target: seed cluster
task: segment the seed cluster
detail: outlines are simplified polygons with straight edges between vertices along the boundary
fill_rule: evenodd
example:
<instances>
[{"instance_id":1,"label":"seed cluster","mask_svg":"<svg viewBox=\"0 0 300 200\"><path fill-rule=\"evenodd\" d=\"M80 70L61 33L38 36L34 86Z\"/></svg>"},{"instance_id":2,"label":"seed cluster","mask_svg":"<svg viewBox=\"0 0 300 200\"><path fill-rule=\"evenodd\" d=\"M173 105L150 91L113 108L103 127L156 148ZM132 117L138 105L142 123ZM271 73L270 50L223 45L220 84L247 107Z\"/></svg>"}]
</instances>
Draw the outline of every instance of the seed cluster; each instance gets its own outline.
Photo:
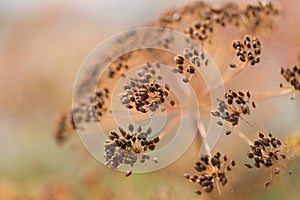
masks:
<instances>
[{"instance_id":1,"label":"seed cluster","mask_svg":"<svg viewBox=\"0 0 300 200\"><path fill-rule=\"evenodd\" d=\"M287 69L281 68L281 74L288 83L291 84L292 87L296 90L300 91L300 67L296 66L294 66L292 70L288 68ZM283 84L280 84L280 87L283 87Z\"/></svg>"},{"instance_id":2,"label":"seed cluster","mask_svg":"<svg viewBox=\"0 0 300 200\"><path fill-rule=\"evenodd\" d=\"M251 27L255 30L261 27L261 28L265 27L265 28L269 27L272 28L271 17L278 15L279 12L277 8L275 8L273 4L270 2L265 3L265 4L261 2L258 2L258 4L248 4L246 8L243 15L243 19L245 19L245 25L248 25L248 27Z\"/></svg>"},{"instance_id":3,"label":"seed cluster","mask_svg":"<svg viewBox=\"0 0 300 200\"><path fill-rule=\"evenodd\" d=\"M78 105L74 106L73 105L72 114L72 120L76 129L83 129L82 124L84 123L95 122L99 122L104 112L106 112L108 109L107 105L107 101L110 97L108 88L100 89L99 87L95 93L95 97L89 97L85 98L88 100L82 100ZM75 125L75 121L76 123L76 128Z\"/></svg>"},{"instance_id":4,"label":"seed cluster","mask_svg":"<svg viewBox=\"0 0 300 200\"><path fill-rule=\"evenodd\" d=\"M118 58L115 62L111 63L113 64L107 68L107 71L108 77L112 79L115 78L116 75L123 76L124 76L126 70L127 71L129 68L129 64L128 66L127 61L131 58L132 54L131 52L128 53L123 55L119 57Z\"/></svg>"},{"instance_id":5,"label":"seed cluster","mask_svg":"<svg viewBox=\"0 0 300 200\"><path fill-rule=\"evenodd\" d=\"M217 152L214 156L208 155L201 155L200 161L195 162L195 170L200 173L198 174L191 175L187 174L184 174L184 178L188 179L189 180L193 183L198 183L204 192L209 193L215 188L215 186L219 187L219 183L223 186L227 185L228 179L225 172L231 171L232 169L236 164L236 163L233 159L228 165L227 162L228 160L226 155L221 155L221 153ZM194 192L199 195L203 193L198 189Z\"/></svg>"},{"instance_id":6,"label":"seed cluster","mask_svg":"<svg viewBox=\"0 0 300 200\"><path fill-rule=\"evenodd\" d=\"M204 41L211 37L211 36L213 32L213 25L211 21L211 20L206 19L208 20L200 21L191 25L188 25L185 30L185 35L193 39L201 41Z\"/></svg>"},{"instance_id":7,"label":"seed cluster","mask_svg":"<svg viewBox=\"0 0 300 200\"><path fill-rule=\"evenodd\" d=\"M210 39L214 31L214 29L216 25L221 25L219 26L224 27L231 24L236 26L238 27L240 23L240 19L239 16L240 14L239 9L236 5L232 4L227 4L220 8L214 8L202 2L197 5L203 14L201 16L197 16L198 20L199 18L201 19L196 22L192 23L192 25L187 25L185 29L185 34L189 37L199 41L202 42ZM194 11L198 9L196 8L195 7Z\"/></svg>"},{"instance_id":8,"label":"seed cluster","mask_svg":"<svg viewBox=\"0 0 300 200\"><path fill-rule=\"evenodd\" d=\"M87 99L89 100L87 101L81 101L78 106L74 107L73 110L74 121L75 121L77 125L81 124L81 123L96 122L97 120L94 104L95 100L95 99L91 97ZM79 128L79 126L76 127Z\"/></svg>"},{"instance_id":9,"label":"seed cluster","mask_svg":"<svg viewBox=\"0 0 300 200\"><path fill-rule=\"evenodd\" d=\"M75 123L74 122L72 110L67 111L69 112L63 112L58 118L55 124L55 127L53 133L55 139L58 144L63 144L68 140L70 135L69 133L76 129Z\"/></svg>"},{"instance_id":10,"label":"seed cluster","mask_svg":"<svg viewBox=\"0 0 300 200\"><path fill-rule=\"evenodd\" d=\"M205 54L202 50L199 54L199 51L196 49L190 49L186 48L183 53L184 54L179 54L174 57L174 61L177 67L172 70L175 73L179 73L184 75L183 81L184 83L188 83L191 79L194 74L196 73L196 69L200 67L203 65L207 66L209 62L208 58L206 58ZM192 63L191 65L188 63Z\"/></svg>"},{"instance_id":11,"label":"seed cluster","mask_svg":"<svg viewBox=\"0 0 300 200\"><path fill-rule=\"evenodd\" d=\"M157 81L162 79L158 71L160 66L157 62L155 70L150 63L146 63L148 64L143 67L143 69L137 72L138 77L130 77L130 81L124 87L125 92L120 95L120 99L122 103L126 108L131 109L135 108L138 111L142 113L147 113L148 111L155 112L159 107L161 105L166 102L166 100L168 97L170 88L168 84L163 85ZM169 103L172 107L176 103L171 99Z\"/></svg>"},{"instance_id":12,"label":"seed cluster","mask_svg":"<svg viewBox=\"0 0 300 200\"><path fill-rule=\"evenodd\" d=\"M100 117L104 114L102 113L107 111L106 101L109 99L109 90L108 88L104 88L104 90L97 90L95 93L95 99L93 103L94 103L94 111L93 116L97 118L97 121L100 121Z\"/></svg>"},{"instance_id":13,"label":"seed cluster","mask_svg":"<svg viewBox=\"0 0 300 200\"><path fill-rule=\"evenodd\" d=\"M129 123L128 128L129 132L127 132L121 127L119 127L119 133L112 131L109 135L109 140L107 140L104 146L105 151L104 156L106 159L106 165L112 168L118 168L122 164L133 166L138 160L140 157L140 162L143 163L147 160L150 160L150 156L145 153L155 150L157 143L161 140L158 136L152 139L148 139L148 137L151 133L152 130L150 126L145 132L140 125L135 131L133 125Z\"/></svg>"},{"instance_id":14,"label":"seed cluster","mask_svg":"<svg viewBox=\"0 0 300 200\"><path fill-rule=\"evenodd\" d=\"M211 112L212 116L219 118L228 122L233 126L239 125L238 124L241 117L242 119L242 115L250 115L250 101L251 95L250 91L247 90L246 92L242 91L234 92L236 91L229 90L229 92L226 92L224 96L226 100L217 99L218 106L218 110L214 111ZM223 126L223 122L219 121L216 123L220 126ZM256 109L256 104L252 101L252 107ZM229 131L225 133L228 135L232 132Z\"/></svg>"},{"instance_id":15,"label":"seed cluster","mask_svg":"<svg viewBox=\"0 0 300 200\"><path fill-rule=\"evenodd\" d=\"M240 40L233 41L233 47L236 51L236 55L242 63L243 62L250 62L251 65L254 65L260 62L261 46L260 40L257 38L256 37L252 38L250 36L246 35L243 40L244 41L238 41ZM234 64L229 65L234 68L235 64Z\"/></svg>"},{"instance_id":16,"label":"seed cluster","mask_svg":"<svg viewBox=\"0 0 300 200\"><path fill-rule=\"evenodd\" d=\"M267 137L263 134L265 133L260 132L258 136L259 136L259 139L255 140L253 144L253 145L250 146L250 149L247 154L248 158L254 161L254 167L259 168L263 166L267 168L272 168L272 173L276 174L277 176L280 172L280 167L282 167L279 163L280 160L285 160L287 156L286 153L283 153L281 147L282 143L280 139L276 138L270 133L269 133ZM245 164L246 167L251 169L253 165L247 164ZM269 181L265 184L266 188L270 183L270 180L268 180ZM291 171L289 171L289 174L291 174Z\"/></svg>"},{"instance_id":17,"label":"seed cluster","mask_svg":"<svg viewBox=\"0 0 300 200\"><path fill-rule=\"evenodd\" d=\"M261 27L267 27L272 28L272 17L278 15L278 10L274 7L272 3L268 3L264 4L260 2L257 4L249 4L244 8L238 6L237 4L231 3L226 4L221 7L217 8L203 2L194 2L183 9L176 11L177 15L182 17L180 21L184 23L185 18L190 19L197 19L195 23L195 21L190 24L187 24L184 31L187 36L199 41L203 42L207 40L209 41L212 36L214 31L218 26L223 27L227 26L232 25L236 27L244 26L254 31ZM172 27L177 24L180 28L179 21L174 22L169 20L171 24L172 22ZM166 23L163 23L164 27L166 26ZM172 17L169 14L169 19Z\"/></svg>"}]
</instances>

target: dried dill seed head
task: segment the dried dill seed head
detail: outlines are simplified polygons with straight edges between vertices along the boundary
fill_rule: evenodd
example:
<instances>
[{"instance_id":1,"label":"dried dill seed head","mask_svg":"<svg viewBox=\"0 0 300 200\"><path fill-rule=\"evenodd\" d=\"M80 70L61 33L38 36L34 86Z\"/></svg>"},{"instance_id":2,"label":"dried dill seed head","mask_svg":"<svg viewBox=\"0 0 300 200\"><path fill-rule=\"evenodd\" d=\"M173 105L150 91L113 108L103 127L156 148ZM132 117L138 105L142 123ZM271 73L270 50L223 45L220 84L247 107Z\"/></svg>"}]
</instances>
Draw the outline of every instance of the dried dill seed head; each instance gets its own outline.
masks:
<instances>
[{"instance_id":1,"label":"dried dill seed head","mask_svg":"<svg viewBox=\"0 0 300 200\"><path fill-rule=\"evenodd\" d=\"M143 131L141 125L136 129L129 123L128 130L127 132L124 128L120 127L119 128L118 132L112 130L108 137L110 139L107 140L104 146L105 151L104 156L107 161L105 165L114 168L118 168L121 164L133 166L138 160L142 163L145 163L146 160L150 160L150 156L146 153L155 150L157 144L161 139L157 136L152 139L148 139L148 137L151 133L152 130L150 126L147 130Z\"/></svg>"},{"instance_id":2,"label":"dried dill seed head","mask_svg":"<svg viewBox=\"0 0 300 200\"><path fill-rule=\"evenodd\" d=\"M107 101L110 97L110 93L108 88L106 88L100 89L100 88L95 92L94 97L89 97L85 100L82 100L78 105L74 106L72 111L73 115L73 121L76 122L76 129L82 129L82 124L92 122L99 122L102 115L108 110L107 105Z\"/></svg>"},{"instance_id":3,"label":"dried dill seed head","mask_svg":"<svg viewBox=\"0 0 300 200\"><path fill-rule=\"evenodd\" d=\"M61 113L55 123L55 126L53 130L53 134L55 139L58 144L64 144L69 138L71 134L71 132L75 130L76 129L73 117L72 110L69 110L71 111Z\"/></svg>"},{"instance_id":4,"label":"dried dill seed head","mask_svg":"<svg viewBox=\"0 0 300 200\"><path fill-rule=\"evenodd\" d=\"M279 12L277 8L276 9L272 3L273 2L261 3L263 2L259 2L256 4L248 4L241 17L245 20L245 23L246 27L250 28L251 27L254 31L258 29L259 28L264 28L264 29L268 28L272 28L272 17L276 16Z\"/></svg>"},{"instance_id":5,"label":"dried dill seed head","mask_svg":"<svg viewBox=\"0 0 300 200\"><path fill-rule=\"evenodd\" d=\"M260 62L261 46L260 40L257 38L253 38L247 35L246 35L243 40L244 41L238 41L240 40L233 41L232 45L233 47L236 51L236 55L241 62L248 62L252 65L254 65ZM235 64L233 64L229 65L233 68L235 67Z\"/></svg>"},{"instance_id":6,"label":"dried dill seed head","mask_svg":"<svg viewBox=\"0 0 300 200\"><path fill-rule=\"evenodd\" d=\"M100 121L100 117L102 116L103 112L105 112L107 111L107 107L106 102L109 98L110 96L110 92L108 88L103 88L105 89L98 89L95 93L95 99L93 103L94 103L94 115L97 119L95 120Z\"/></svg>"},{"instance_id":7,"label":"dried dill seed head","mask_svg":"<svg viewBox=\"0 0 300 200\"><path fill-rule=\"evenodd\" d=\"M204 52L196 49L192 49L186 48L183 52L182 54L179 54L174 57L174 61L177 67L172 70L174 73L178 73L184 75L183 82L188 83L196 72L199 67L208 65L209 61Z\"/></svg>"},{"instance_id":8,"label":"dried dill seed head","mask_svg":"<svg viewBox=\"0 0 300 200\"><path fill-rule=\"evenodd\" d=\"M137 77L130 77L130 81L123 87L125 91L124 93L120 94L120 99L123 105L128 109L137 109L135 110L142 113L146 113L150 111L154 112L158 109L160 105L164 104L170 98L169 96L170 88L168 84L163 85L157 81L162 79L159 73L159 65L156 65L156 69L149 63L143 67L143 69L137 72ZM170 101L175 102L171 99Z\"/></svg>"},{"instance_id":9,"label":"dried dill seed head","mask_svg":"<svg viewBox=\"0 0 300 200\"><path fill-rule=\"evenodd\" d=\"M184 32L186 35L187 36L195 40L201 41L201 42L206 40L210 38L212 36L213 30L213 25L211 19L204 19L206 20L199 21L190 25L189 25L186 27Z\"/></svg>"},{"instance_id":10,"label":"dried dill seed head","mask_svg":"<svg viewBox=\"0 0 300 200\"><path fill-rule=\"evenodd\" d=\"M202 43L207 41L210 42L215 29L222 27L227 27L228 25L232 25L238 28L241 27L244 29L248 30L250 29L253 33L261 28L271 28L273 23L272 18L278 14L278 10L274 7L272 3L267 3L265 4L260 2L256 4L249 4L244 7L234 3L228 3L218 7L209 4L204 2L197 2L199 1L189 4L181 9L173 9L164 14L157 25L161 27L165 27L182 31L182 27L185 27L184 32L187 36Z\"/></svg>"},{"instance_id":11,"label":"dried dill seed head","mask_svg":"<svg viewBox=\"0 0 300 200\"><path fill-rule=\"evenodd\" d=\"M123 55L119 57L118 58L117 60L112 63L112 65L107 68L106 71L109 78L115 78L117 76L124 76L125 72L130 68L128 64L127 65L127 61L131 58L132 54L131 52L128 53Z\"/></svg>"},{"instance_id":12,"label":"dried dill seed head","mask_svg":"<svg viewBox=\"0 0 300 200\"><path fill-rule=\"evenodd\" d=\"M286 81L290 84L290 86L296 90L300 91L300 67L297 66L297 65L292 68L293 69L285 68L287 69L281 68L281 74ZM280 86L283 87L283 85L281 82Z\"/></svg>"},{"instance_id":13,"label":"dried dill seed head","mask_svg":"<svg viewBox=\"0 0 300 200\"><path fill-rule=\"evenodd\" d=\"M250 103L251 95L250 91L240 91L236 92L231 90L228 91L230 92L226 92L224 96L225 98L224 100L220 99L217 99L218 106L218 110L214 111L211 112L212 116L213 116L230 123L233 127L239 124L240 117L241 119L243 115L250 115L250 113L251 107L256 108L255 104L252 100L252 104L251 101ZM216 123L221 126L224 124L220 121ZM228 131L225 135L229 135L232 132Z\"/></svg>"},{"instance_id":14,"label":"dried dill seed head","mask_svg":"<svg viewBox=\"0 0 300 200\"><path fill-rule=\"evenodd\" d=\"M280 139L276 138L270 133L266 136L264 133L260 132L258 135L259 139L255 140L254 139L253 145L250 146L250 149L247 154L248 158L254 161L254 162L253 166L249 164L245 164L246 167L251 169L252 167L260 168L264 167L265 168L271 169L271 176L270 178L265 185L267 187L270 183L272 178L272 174L276 175L280 174L280 169L282 168L287 171L288 170L279 163L287 158L287 154L286 153L282 151L282 143ZM291 174L291 171L288 171L289 174Z\"/></svg>"},{"instance_id":15,"label":"dried dill seed head","mask_svg":"<svg viewBox=\"0 0 300 200\"><path fill-rule=\"evenodd\" d=\"M209 5L202 2L200 4L194 3L200 6L193 9L195 10L199 10L196 17L194 18L198 19L197 22L193 22L191 25L187 25L184 32L189 37L193 39L197 40L201 42L208 40L212 37L213 32L217 25L221 27L225 27L228 25L233 25L237 27L239 26L242 21L240 17L242 10L239 9L236 5L231 3L227 4L226 3L223 7L217 8L215 8ZM203 14L199 16L199 13L203 13Z\"/></svg>"},{"instance_id":16,"label":"dried dill seed head","mask_svg":"<svg viewBox=\"0 0 300 200\"><path fill-rule=\"evenodd\" d=\"M199 161L196 162L194 167L197 172L198 173L193 175L185 174L184 173L183 177L189 180L193 183L198 183L202 189L200 190L198 189L194 192L199 195L202 194L201 190L205 191L206 193L210 193L215 187L217 187L219 191L219 185L220 183L223 187L227 184L228 180L226 174L234 168L236 164L235 160L231 160L229 164L226 155L222 155L221 153L217 152L214 156L208 155L202 155Z\"/></svg>"}]
</instances>

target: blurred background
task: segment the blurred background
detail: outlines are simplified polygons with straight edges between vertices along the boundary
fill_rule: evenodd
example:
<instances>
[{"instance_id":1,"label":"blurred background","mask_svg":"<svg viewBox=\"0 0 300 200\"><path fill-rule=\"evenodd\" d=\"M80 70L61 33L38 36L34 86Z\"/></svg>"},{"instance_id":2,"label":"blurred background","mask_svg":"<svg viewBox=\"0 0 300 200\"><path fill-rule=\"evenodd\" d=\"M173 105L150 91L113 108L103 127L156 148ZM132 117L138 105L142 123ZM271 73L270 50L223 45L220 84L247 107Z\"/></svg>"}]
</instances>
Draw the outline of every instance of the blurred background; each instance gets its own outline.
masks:
<instances>
[{"instance_id":1,"label":"blurred background","mask_svg":"<svg viewBox=\"0 0 300 200\"><path fill-rule=\"evenodd\" d=\"M175 6L179 6L187 2L182 0L149 1L129 0L72 1L46 0L0 0L0 7L0 190L0 200L17 199L119 199L189 199L196 198L191 185L186 181L182 180L181 174L194 171L192 164L197 157L198 148L195 144L188 150L187 155L168 168L150 174L136 175L126 179L123 174L106 168L91 157L80 143L77 137L72 138L71 142L62 147L56 145L51 133L54 121L58 113L67 109L71 102L73 82L81 63L91 50L99 43L110 36L133 27L139 27L157 20L162 12ZM281 66L290 67L299 62L297 56L300 52L300 29L298 25L300 18L300 2L296 0L285 2L275 1L283 11L277 23L279 28L275 28L274 32L266 42L266 67L262 69L256 69L250 74L243 74L248 80L237 86L246 88L250 85L259 90L276 88L281 80L277 70ZM258 101L258 105L263 109L252 120L257 129L268 130L283 134L295 133L299 132L300 102L299 95L294 102L287 96ZM283 176L281 181L270 190L259 191L248 199L297 199L300 193L295 189L300 187L297 170L298 163L290 165L296 172L292 178ZM275 75L273 80L267 80L262 78ZM256 77L261 77L260 81L252 85ZM277 112L268 114L271 108ZM267 119L261 120L261 113ZM220 0L215 2L225 2Z\"/></svg>"}]
</instances>

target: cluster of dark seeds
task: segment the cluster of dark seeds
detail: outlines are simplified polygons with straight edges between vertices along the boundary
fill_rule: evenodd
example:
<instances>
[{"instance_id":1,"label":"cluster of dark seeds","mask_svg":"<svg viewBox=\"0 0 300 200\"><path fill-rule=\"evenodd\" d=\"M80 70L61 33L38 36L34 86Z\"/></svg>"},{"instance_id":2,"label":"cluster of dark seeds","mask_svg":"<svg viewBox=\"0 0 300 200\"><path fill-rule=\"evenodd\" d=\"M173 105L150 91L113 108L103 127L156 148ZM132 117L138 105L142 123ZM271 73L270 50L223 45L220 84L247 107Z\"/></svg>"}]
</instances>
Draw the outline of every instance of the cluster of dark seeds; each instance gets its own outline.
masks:
<instances>
[{"instance_id":1,"label":"cluster of dark seeds","mask_svg":"<svg viewBox=\"0 0 300 200\"><path fill-rule=\"evenodd\" d=\"M125 92L120 95L120 99L122 103L126 108L131 109L135 108L138 112L147 113L148 111L155 112L159 107L162 104L168 99L169 93L170 88L168 84L163 85L156 81L162 79L155 68L153 68L151 64L147 63L142 70L137 72L138 77L130 77L130 81L124 87ZM175 103L174 100L170 100L169 104L173 107ZM161 65L156 64L157 69L159 69Z\"/></svg>"},{"instance_id":2,"label":"cluster of dark seeds","mask_svg":"<svg viewBox=\"0 0 300 200\"><path fill-rule=\"evenodd\" d=\"M109 89L107 88L102 89L104 90L97 90L95 93L94 107L95 109L95 116L97 117L97 121L100 121L100 118L103 114L103 112L107 111L106 101L109 99Z\"/></svg>"},{"instance_id":3,"label":"cluster of dark seeds","mask_svg":"<svg viewBox=\"0 0 300 200\"><path fill-rule=\"evenodd\" d=\"M221 25L219 26L224 27L227 25L233 25L237 27L240 25L240 10L238 6L232 3L227 3L229 4L225 4L222 8L212 8L211 11L213 13L212 18L216 24Z\"/></svg>"},{"instance_id":4,"label":"cluster of dark seeds","mask_svg":"<svg viewBox=\"0 0 300 200\"><path fill-rule=\"evenodd\" d=\"M187 36L191 38L199 41L202 42L210 39L214 31L215 24L216 25L221 25L219 26L224 27L227 25L232 24L238 27L240 23L240 12L237 6L233 4L227 4L223 6L225 7L219 8L215 8L208 5L202 2L201 3L197 3L199 4L199 8L193 9L193 11L202 9L200 13L194 13L197 14L197 19L201 18L198 21L186 26L185 31L184 31Z\"/></svg>"},{"instance_id":5,"label":"cluster of dark seeds","mask_svg":"<svg viewBox=\"0 0 300 200\"><path fill-rule=\"evenodd\" d=\"M211 36L213 32L213 25L211 21L212 20L206 19L207 20L200 21L191 25L188 25L185 30L185 35L193 39L201 41L204 41L211 37Z\"/></svg>"},{"instance_id":6,"label":"cluster of dark seeds","mask_svg":"<svg viewBox=\"0 0 300 200\"><path fill-rule=\"evenodd\" d=\"M200 159L200 161L196 162L194 169L200 174L188 175L190 174L184 174L184 178L188 179L189 180L193 183L198 183L204 192L210 193L217 185L218 188L220 183L223 187L227 184L228 180L226 176L226 171L231 171L232 169L236 164L237 163L233 160L228 164L227 165L228 160L226 156L226 155L221 156L221 153L217 152L216 154L212 156L208 155L202 155ZM203 193L198 189L194 192L199 195Z\"/></svg>"},{"instance_id":7,"label":"cluster of dark seeds","mask_svg":"<svg viewBox=\"0 0 300 200\"><path fill-rule=\"evenodd\" d=\"M118 58L115 62L111 63L113 64L107 68L107 73L109 78L115 78L116 75L123 76L124 76L125 73L129 68L128 64L126 62L130 57L131 59L131 54L130 52L128 53L123 55L119 57Z\"/></svg>"},{"instance_id":8,"label":"cluster of dark seeds","mask_svg":"<svg viewBox=\"0 0 300 200\"><path fill-rule=\"evenodd\" d=\"M267 137L261 132L260 131L259 135L259 139L255 140L253 144L253 145L250 146L250 149L247 154L248 158L254 161L254 167L259 168L263 166L267 168L272 168L272 173L276 174L277 176L280 172L280 167L282 167L279 163L280 160L282 160L286 159L287 155L285 155L287 154L282 152L281 147L282 143L280 139L276 138L270 133L269 133ZM247 168L251 169L253 166L249 164L244 164ZM270 185L270 180L268 180L265 185L266 187ZM291 174L291 170L287 173Z\"/></svg>"},{"instance_id":9,"label":"cluster of dark seeds","mask_svg":"<svg viewBox=\"0 0 300 200\"><path fill-rule=\"evenodd\" d=\"M135 131L133 124L129 124L128 129L130 131L126 132L122 127L119 127L119 133L112 131L109 135L109 140L107 140L104 146L105 150L104 156L106 159L106 165L112 168L118 168L122 164L133 166L139 159L142 164L147 160L150 160L150 156L145 153L152 151L156 148L156 145L160 140L158 136L152 139L148 139L148 137L151 133L151 127L144 131L140 125Z\"/></svg>"},{"instance_id":10,"label":"cluster of dark seeds","mask_svg":"<svg viewBox=\"0 0 300 200\"><path fill-rule=\"evenodd\" d=\"M229 92L226 92L224 96L226 100L217 99L218 105L218 110L214 111L211 112L212 115L228 122L233 126L234 126L238 125L239 121L239 120L242 116L243 115L250 115L250 103L251 93L247 90L246 92L242 91L234 92L236 91L229 90ZM216 123L221 126L223 126L223 122L219 121ZM252 100L252 104L251 102L253 108L257 108L254 102ZM229 131L225 134L229 135L231 132Z\"/></svg>"},{"instance_id":11,"label":"cluster of dark seeds","mask_svg":"<svg viewBox=\"0 0 300 200\"><path fill-rule=\"evenodd\" d=\"M274 7L272 3L264 4L260 2L257 4L248 4L246 8L242 8L235 4L231 3L225 4L224 6L217 8L205 3L201 2L196 2L192 4L187 6L181 11L177 11L181 17L183 22L185 18L194 18L198 20L191 24L187 25L184 31L187 36L201 42L205 41L210 39L217 25L221 27L225 27L229 25L232 25L236 27L244 26L254 31L261 27L272 27L272 17L278 14L278 10Z\"/></svg>"},{"instance_id":12,"label":"cluster of dark seeds","mask_svg":"<svg viewBox=\"0 0 300 200\"><path fill-rule=\"evenodd\" d=\"M250 62L251 65L254 65L260 62L261 46L261 44L258 38L251 38L250 36L246 35L243 41L238 41L240 40L233 41L233 47L236 51L236 55L242 63L243 62ZM233 68L237 65L234 64L229 65Z\"/></svg>"},{"instance_id":13,"label":"cluster of dark seeds","mask_svg":"<svg viewBox=\"0 0 300 200\"><path fill-rule=\"evenodd\" d=\"M191 80L192 76L196 73L197 68L198 68L202 65L208 66L209 61L206 57L204 52L202 50L199 54L199 51L196 49L192 49L192 50L187 48L187 49L184 50L183 54L179 54L174 57L174 61L176 65L176 68L172 70L173 72L182 74L184 75L183 82L187 83Z\"/></svg>"},{"instance_id":14,"label":"cluster of dark seeds","mask_svg":"<svg viewBox=\"0 0 300 200\"><path fill-rule=\"evenodd\" d=\"M81 101L78 105L74 106L72 110L72 120L74 124L73 126L75 127L75 121L76 123L76 129L83 128L81 125L83 123L95 122L99 122L101 117L105 111L106 112L108 110L107 105L107 101L110 97L108 88L103 88L105 89L97 89L97 90L94 97L88 97L86 101Z\"/></svg>"},{"instance_id":15,"label":"cluster of dark seeds","mask_svg":"<svg viewBox=\"0 0 300 200\"><path fill-rule=\"evenodd\" d=\"M288 83L291 84L292 87L296 90L300 91L300 67L296 66L294 66L292 70L288 68L287 69L281 68L281 74ZM283 87L283 85L281 82L280 87Z\"/></svg>"},{"instance_id":16,"label":"cluster of dark seeds","mask_svg":"<svg viewBox=\"0 0 300 200\"><path fill-rule=\"evenodd\" d=\"M248 4L242 16L246 23L244 24L248 26L248 27L252 27L253 30L255 30L260 27L268 27L272 28L271 18L274 16L278 15L279 12L277 8L276 9L272 3L273 2L261 3L263 2L259 2L256 4Z\"/></svg>"}]
</instances>

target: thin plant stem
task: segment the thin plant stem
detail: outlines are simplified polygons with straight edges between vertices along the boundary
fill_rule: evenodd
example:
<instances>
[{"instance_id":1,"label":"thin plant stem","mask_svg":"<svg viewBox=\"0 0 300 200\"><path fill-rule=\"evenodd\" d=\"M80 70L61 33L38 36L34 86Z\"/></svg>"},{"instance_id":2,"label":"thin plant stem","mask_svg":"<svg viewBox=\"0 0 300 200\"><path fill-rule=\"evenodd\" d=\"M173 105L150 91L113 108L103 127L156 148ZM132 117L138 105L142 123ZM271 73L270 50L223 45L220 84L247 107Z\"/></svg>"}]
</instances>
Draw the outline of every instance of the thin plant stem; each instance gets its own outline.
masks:
<instances>
[{"instance_id":1,"label":"thin plant stem","mask_svg":"<svg viewBox=\"0 0 300 200\"><path fill-rule=\"evenodd\" d=\"M253 144L253 142L242 132L236 128L233 130L233 131L237 133L237 135L249 145L252 146Z\"/></svg>"},{"instance_id":2,"label":"thin plant stem","mask_svg":"<svg viewBox=\"0 0 300 200\"><path fill-rule=\"evenodd\" d=\"M203 123L202 120L198 120L198 129L203 139L205 149L207 153L207 154L211 156L211 149L209 145L206 141L206 137L207 137L206 131Z\"/></svg>"},{"instance_id":3,"label":"thin plant stem","mask_svg":"<svg viewBox=\"0 0 300 200\"><path fill-rule=\"evenodd\" d=\"M230 75L224 78L223 81L224 85L225 85L230 81L237 77L248 65L248 61L244 63L242 63L244 64L240 67Z\"/></svg>"},{"instance_id":4,"label":"thin plant stem","mask_svg":"<svg viewBox=\"0 0 300 200\"><path fill-rule=\"evenodd\" d=\"M222 83L225 86L231 81L239 75L248 65L248 61L244 63L243 64L243 65L236 70L234 71L235 72L225 77L224 78L221 84L218 85L212 89L212 92L216 91L221 85Z\"/></svg>"},{"instance_id":5,"label":"thin plant stem","mask_svg":"<svg viewBox=\"0 0 300 200\"><path fill-rule=\"evenodd\" d=\"M295 91L295 89L290 87L291 88L289 88L282 90L267 91L263 91L257 92L252 93L252 97L255 98L259 99L262 98L267 98L271 97L280 96L284 95L289 94Z\"/></svg>"}]
</instances>

